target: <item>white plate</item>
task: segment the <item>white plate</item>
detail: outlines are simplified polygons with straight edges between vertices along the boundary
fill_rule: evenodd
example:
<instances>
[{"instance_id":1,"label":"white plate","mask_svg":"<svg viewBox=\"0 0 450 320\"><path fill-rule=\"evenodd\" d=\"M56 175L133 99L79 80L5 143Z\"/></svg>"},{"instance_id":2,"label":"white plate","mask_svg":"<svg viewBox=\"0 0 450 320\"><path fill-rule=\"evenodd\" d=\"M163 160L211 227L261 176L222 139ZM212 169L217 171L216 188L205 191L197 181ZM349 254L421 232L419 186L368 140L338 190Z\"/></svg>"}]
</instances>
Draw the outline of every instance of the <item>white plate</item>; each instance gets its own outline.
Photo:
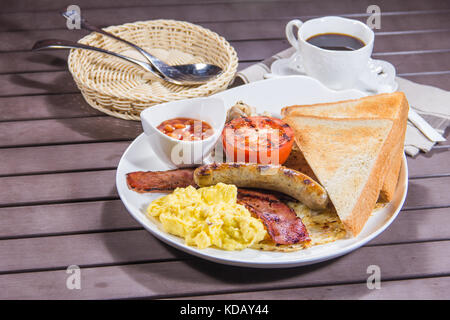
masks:
<instances>
[{"instance_id":1,"label":"white plate","mask_svg":"<svg viewBox=\"0 0 450 320\"><path fill-rule=\"evenodd\" d=\"M312 247L305 250L287 253L263 251L248 249L240 251L227 251L211 248L199 249L185 245L183 239L169 234L163 231L159 222L155 219L150 219L145 216L145 209L153 200L164 194L139 194L128 189L125 177L126 173L137 171L152 171L169 170L168 165L160 161L155 155L145 135L141 134L132 143L123 155L118 166L116 177L116 183L119 195L125 206L133 217L157 238L172 246L196 256L220 263L234 265L250 267L272 268L291 267L316 263L346 254L362 246L377 236L391 224L398 214L406 198L408 177L406 159L404 158L399 178L399 182L392 202L384 208L377 211L370 217L361 233L356 238L338 240L332 243ZM286 105L328 102L362 97L366 94L356 90L341 91L337 92L328 89L315 80L307 77L298 76L276 78L252 83L228 90L215 95L224 99L225 103L230 106L240 99L257 108L258 112L269 111L275 115L279 115L281 108Z\"/></svg>"}]
</instances>

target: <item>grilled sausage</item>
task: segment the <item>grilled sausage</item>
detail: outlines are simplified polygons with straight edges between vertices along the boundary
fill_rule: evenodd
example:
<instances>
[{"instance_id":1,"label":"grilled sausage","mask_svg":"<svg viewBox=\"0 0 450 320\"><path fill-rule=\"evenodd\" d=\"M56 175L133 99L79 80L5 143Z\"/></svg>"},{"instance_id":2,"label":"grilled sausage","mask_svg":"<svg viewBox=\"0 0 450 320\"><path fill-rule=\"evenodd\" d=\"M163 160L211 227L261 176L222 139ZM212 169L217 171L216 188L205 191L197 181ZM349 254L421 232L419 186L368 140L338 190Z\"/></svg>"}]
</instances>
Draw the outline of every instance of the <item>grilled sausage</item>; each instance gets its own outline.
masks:
<instances>
[{"instance_id":1,"label":"grilled sausage","mask_svg":"<svg viewBox=\"0 0 450 320\"><path fill-rule=\"evenodd\" d=\"M194 172L194 181L200 187L215 185L220 182L228 184L233 184L238 187L249 188L257 188L278 191L286 194L300 201L313 210L320 210L326 208L328 201L328 196L325 189L308 176L292 169L279 165L266 165L247 163L226 163L218 164L214 163L199 167Z\"/></svg>"}]
</instances>

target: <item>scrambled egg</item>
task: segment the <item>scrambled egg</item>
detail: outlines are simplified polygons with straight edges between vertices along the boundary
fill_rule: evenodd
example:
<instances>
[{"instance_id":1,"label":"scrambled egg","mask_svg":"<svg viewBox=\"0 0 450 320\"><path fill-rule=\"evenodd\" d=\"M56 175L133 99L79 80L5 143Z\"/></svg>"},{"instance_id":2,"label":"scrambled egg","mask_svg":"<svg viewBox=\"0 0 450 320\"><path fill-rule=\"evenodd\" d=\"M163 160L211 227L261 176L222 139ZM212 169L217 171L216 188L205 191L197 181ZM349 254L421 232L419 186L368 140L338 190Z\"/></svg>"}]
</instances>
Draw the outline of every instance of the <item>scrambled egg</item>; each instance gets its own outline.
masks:
<instances>
[{"instance_id":1,"label":"scrambled egg","mask_svg":"<svg viewBox=\"0 0 450 320\"><path fill-rule=\"evenodd\" d=\"M184 238L187 245L196 246L200 248L206 248L212 246L227 250L241 250L261 241L267 236L267 232L263 224L259 219L252 217L251 213L242 205L237 204L237 186L219 183L214 186L196 189L191 186L184 188L177 188L173 193L155 200L147 207L147 215L159 218L164 231Z\"/></svg>"},{"instance_id":2,"label":"scrambled egg","mask_svg":"<svg viewBox=\"0 0 450 320\"><path fill-rule=\"evenodd\" d=\"M296 202L289 202L288 204L302 220L311 238L311 245L319 245L332 242L347 236L347 232L334 209L326 209L322 211L315 211L310 209L302 203Z\"/></svg>"}]
</instances>

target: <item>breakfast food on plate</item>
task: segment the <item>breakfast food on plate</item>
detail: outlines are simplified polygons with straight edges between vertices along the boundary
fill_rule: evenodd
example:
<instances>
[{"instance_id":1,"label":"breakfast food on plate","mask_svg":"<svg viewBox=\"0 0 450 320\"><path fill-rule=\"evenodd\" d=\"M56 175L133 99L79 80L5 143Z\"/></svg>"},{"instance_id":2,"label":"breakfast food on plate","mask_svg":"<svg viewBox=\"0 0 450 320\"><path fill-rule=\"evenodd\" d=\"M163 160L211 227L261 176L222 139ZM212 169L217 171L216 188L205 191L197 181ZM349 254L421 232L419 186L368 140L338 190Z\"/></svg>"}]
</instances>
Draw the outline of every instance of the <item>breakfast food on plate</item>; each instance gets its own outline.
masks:
<instances>
[{"instance_id":1,"label":"breakfast food on plate","mask_svg":"<svg viewBox=\"0 0 450 320\"><path fill-rule=\"evenodd\" d=\"M147 215L153 217L157 217L161 223L164 230L169 233L184 238L187 244L201 248L206 248L212 246L227 250L241 250L263 240L267 234L263 224L260 219L254 218L245 206L237 203L237 188L232 185L218 184L214 186L196 189L191 186L184 188L178 188L172 193L155 200L148 206Z\"/></svg>"},{"instance_id":2,"label":"breakfast food on plate","mask_svg":"<svg viewBox=\"0 0 450 320\"><path fill-rule=\"evenodd\" d=\"M246 117L255 116L257 115L256 110L256 108L247 104L246 104L242 101L238 101L237 103L228 110L227 115L226 122L229 122L234 119L242 117Z\"/></svg>"},{"instance_id":3,"label":"breakfast food on plate","mask_svg":"<svg viewBox=\"0 0 450 320\"><path fill-rule=\"evenodd\" d=\"M222 134L222 143L228 162L207 164L196 168L188 168L164 171L130 172L125 176L129 189L139 193L172 192L151 202L146 211L148 216L158 219L164 231L185 238L186 244L200 248L214 247L229 250L253 249L288 252L328 243L350 236L357 236L373 212L392 199L395 190L402 161L404 140L409 106L403 93L398 92L352 100L303 106L298 105L282 108L283 120L256 114L256 109L240 101L228 111L226 124ZM193 119L170 119L158 127L164 134L176 134L176 138L190 141L201 138L208 132L208 125L203 125L199 135L192 129ZM279 157L274 160L274 153Z\"/></svg>"},{"instance_id":4,"label":"breakfast food on plate","mask_svg":"<svg viewBox=\"0 0 450 320\"><path fill-rule=\"evenodd\" d=\"M184 188L177 188L174 192L153 201L147 208L147 215L158 218L166 232L182 237L186 240L186 244L204 248L211 246L228 250L240 250L250 246L265 250L289 251L303 248L309 245L310 239L302 220L296 215L294 210L281 201L277 196L266 192L252 190L238 189L233 185L219 183L213 186L196 189L192 186Z\"/></svg>"},{"instance_id":5,"label":"breakfast food on plate","mask_svg":"<svg viewBox=\"0 0 450 320\"><path fill-rule=\"evenodd\" d=\"M347 233L334 208L328 207L324 210L312 210L302 203L288 196L273 191L253 190L238 188L237 203L245 206L254 217L262 221L267 232L265 238L251 246L251 248L267 251L276 251L287 252L300 250L310 246L328 243L346 237ZM195 183L193 177L193 169L177 169L166 171L131 172L127 174L127 178L139 176L139 192L145 193L168 191L174 191L169 188L179 184L174 182L178 179L182 179L184 186L176 190L183 190L186 195L193 189L187 187L198 187ZM130 190L137 191L135 184L138 179L126 179ZM147 214L153 216L150 212L152 207L148 207ZM172 184L167 183L168 179L173 179Z\"/></svg>"},{"instance_id":6,"label":"breakfast food on plate","mask_svg":"<svg viewBox=\"0 0 450 320\"><path fill-rule=\"evenodd\" d=\"M126 181L129 189L139 193L160 192L167 192L175 190L177 188L183 188L191 185L195 185L193 178L194 169L190 168L183 169L179 169L164 171L143 172L145 171L130 172L126 176Z\"/></svg>"},{"instance_id":7,"label":"breakfast food on plate","mask_svg":"<svg viewBox=\"0 0 450 320\"><path fill-rule=\"evenodd\" d=\"M283 164L290 154L293 143L293 130L284 121L272 117L262 116L254 116L250 117L239 117L228 122L225 126L222 135L222 141L224 149L229 159L234 162L249 162L267 164Z\"/></svg>"},{"instance_id":8,"label":"breakfast food on plate","mask_svg":"<svg viewBox=\"0 0 450 320\"><path fill-rule=\"evenodd\" d=\"M287 160L286 161L283 165L289 168L296 170L305 174L317 181L318 181L308 163L301 152L296 143L294 143L290 154Z\"/></svg>"},{"instance_id":9,"label":"breakfast food on plate","mask_svg":"<svg viewBox=\"0 0 450 320\"><path fill-rule=\"evenodd\" d=\"M313 116L333 118L355 118L390 119L394 122L391 133L386 142L392 145L392 151L384 169L386 172L382 188L380 192L379 201L384 202L388 202L392 200L397 183L403 156L403 145L405 136L409 105L403 92L395 92L394 93L382 94L366 97L360 99L300 106L291 106L283 108L281 113L283 117L302 116ZM300 154L292 154L289 160L289 165L294 165L296 169L309 175L313 178L315 177L309 173L308 165L303 165L301 151Z\"/></svg>"},{"instance_id":10,"label":"breakfast food on plate","mask_svg":"<svg viewBox=\"0 0 450 320\"><path fill-rule=\"evenodd\" d=\"M306 229L301 219L296 214L294 210L283 202L275 195L268 192L243 189L238 189L238 203L243 204L254 216L259 218L263 223L269 235L266 239L253 245L254 248L270 251L288 251L297 250L309 246L310 238Z\"/></svg>"},{"instance_id":11,"label":"breakfast food on plate","mask_svg":"<svg viewBox=\"0 0 450 320\"><path fill-rule=\"evenodd\" d=\"M333 207L329 206L324 210L312 210L300 202L295 202L291 201L287 203L295 212L298 217L300 217L307 230L311 240L310 246L320 245L332 242L347 237L348 235L347 231Z\"/></svg>"},{"instance_id":12,"label":"breakfast food on plate","mask_svg":"<svg viewBox=\"0 0 450 320\"><path fill-rule=\"evenodd\" d=\"M257 113L256 108L247 104L242 101L239 101L228 110L227 115L226 121L227 123L234 119L241 117L263 116L271 117L270 113L266 111L261 113Z\"/></svg>"},{"instance_id":13,"label":"breakfast food on plate","mask_svg":"<svg viewBox=\"0 0 450 320\"><path fill-rule=\"evenodd\" d=\"M233 184L238 187L247 188L259 188L277 191L288 195L300 201L312 209L320 210L326 207L328 200L327 193L323 187L309 177L304 174L280 165L263 165L251 163L213 163L215 164L204 165L198 168L194 172L194 180L199 187L213 185L220 182L228 184Z\"/></svg>"},{"instance_id":14,"label":"breakfast food on plate","mask_svg":"<svg viewBox=\"0 0 450 320\"><path fill-rule=\"evenodd\" d=\"M311 242L308 232L294 208L296 200L287 195L272 191L237 188L237 203L245 206L254 217L262 221L267 233L264 239L251 245L252 248L263 250L288 252L305 248L309 246ZM173 193L188 195L192 195L192 188L199 186L195 183L192 169L176 169L176 170L148 172L132 172L127 174L127 183L130 190L141 192L169 191L170 187L181 186ZM154 207L153 204L158 204L165 207L176 216L179 214L178 208L188 205L180 197L176 198L182 202L178 202L173 198L167 198L162 202L152 202L147 211L150 215ZM314 229L312 235L316 240L318 234L329 234L328 239L338 239L343 235L333 229L323 226L322 230ZM212 187L221 185L221 189L216 189L212 195L221 201L220 193L228 189L222 186L232 186L236 188L234 184L226 185L219 182ZM266 171L273 167L273 171L276 175L281 166L274 166L266 165ZM305 205L301 212L314 212ZM171 231L172 225L164 227L167 232L175 233ZM174 181L168 183L169 178L175 180L180 179L179 183ZM334 213L334 220L339 222L339 217ZM169 207L167 200L173 201ZM302 175L305 180L309 178ZM200 239L205 239L203 234ZM193 243L189 239L187 243ZM316 221L310 219L307 221ZM199 188L207 190L211 189Z\"/></svg>"},{"instance_id":15,"label":"breakfast food on plate","mask_svg":"<svg viewBox=\"0 0 450 320\"><path fill-rule=\"evenodd\" d=\"M211 126L205 121L188 118L175 118L164 121L159 125L157 127L158 130L171 137L178 140L190 141L203 140L213 135L214 131Z\"/></svg>"},{"instance_id":16,"label":"breakfast food on plate","mask_svg":"<svg viewBox=\"0 0 450 320\"><path fill-rule=\"evenodd\" d=\"M383 180L382 169L388 157L388 151L384 148L393 124L393 120L383 119L336 119L301 116L290 116L285 119L295 131L295 139L306 160L320 183L324 186L333 205L340 219L347 229L355 236L361 231L375 206Z\"/></svg>"},{"instance_id":17,"label":"breakfast food on plate","mask_svg":"<svg viewBox=\"0 0 450 320\"><path fill-rule=\"evenodd\" d=\"M189 186L202 187L214 185L220 182L228 184L233 184L238 187L264 189L283 193L303 203L313 209L318 210L326 208L328 201L328 197L324 188L308 176L295 170L278 165L264 165L245 163L224 163L218 164L214 163L196 168L188 168L163 171L140 171L127 173L126 180L129 189L141 193L161 192L172 191L177 188L183 188Z\"/></svg>"}]
</instances>

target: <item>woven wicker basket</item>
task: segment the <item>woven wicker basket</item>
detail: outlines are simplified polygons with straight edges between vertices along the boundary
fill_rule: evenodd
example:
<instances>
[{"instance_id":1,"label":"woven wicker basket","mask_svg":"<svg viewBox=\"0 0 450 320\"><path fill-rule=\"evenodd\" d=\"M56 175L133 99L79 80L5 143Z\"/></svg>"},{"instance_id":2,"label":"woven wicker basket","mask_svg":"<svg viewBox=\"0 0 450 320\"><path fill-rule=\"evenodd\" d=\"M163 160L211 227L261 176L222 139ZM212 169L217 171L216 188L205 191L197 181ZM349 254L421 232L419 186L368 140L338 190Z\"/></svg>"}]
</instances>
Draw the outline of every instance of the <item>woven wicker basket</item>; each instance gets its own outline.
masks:
<instances>
[{"instance_id":1,"label":"woven wicker basket","mask_svg":"<svg viewBox=\"0 0 450 320\"><path fill-rule=\"evenodd\" d=\"M136 44L167 63L172 65L203 62L215 64L221 67L224 71L219 77L204 84L193 86L183 86L171 84L155 77L141 68L128 62L114 57L91 51L75 49L71 50L68 61L69 69L77 85L85 99L92 107L112 116L129 120L139 120L139 114L146 108L156 104L176 100L210 95L226 89L233 79L237 69L238 61L236 52L224 38L209 30L190 23L171 20L152 20L108 27L105 30ZM145 60L137 51L118 41L96 33L91 33L78 42L105 49L135 58Z\"/></svg>"}]
</instances>

